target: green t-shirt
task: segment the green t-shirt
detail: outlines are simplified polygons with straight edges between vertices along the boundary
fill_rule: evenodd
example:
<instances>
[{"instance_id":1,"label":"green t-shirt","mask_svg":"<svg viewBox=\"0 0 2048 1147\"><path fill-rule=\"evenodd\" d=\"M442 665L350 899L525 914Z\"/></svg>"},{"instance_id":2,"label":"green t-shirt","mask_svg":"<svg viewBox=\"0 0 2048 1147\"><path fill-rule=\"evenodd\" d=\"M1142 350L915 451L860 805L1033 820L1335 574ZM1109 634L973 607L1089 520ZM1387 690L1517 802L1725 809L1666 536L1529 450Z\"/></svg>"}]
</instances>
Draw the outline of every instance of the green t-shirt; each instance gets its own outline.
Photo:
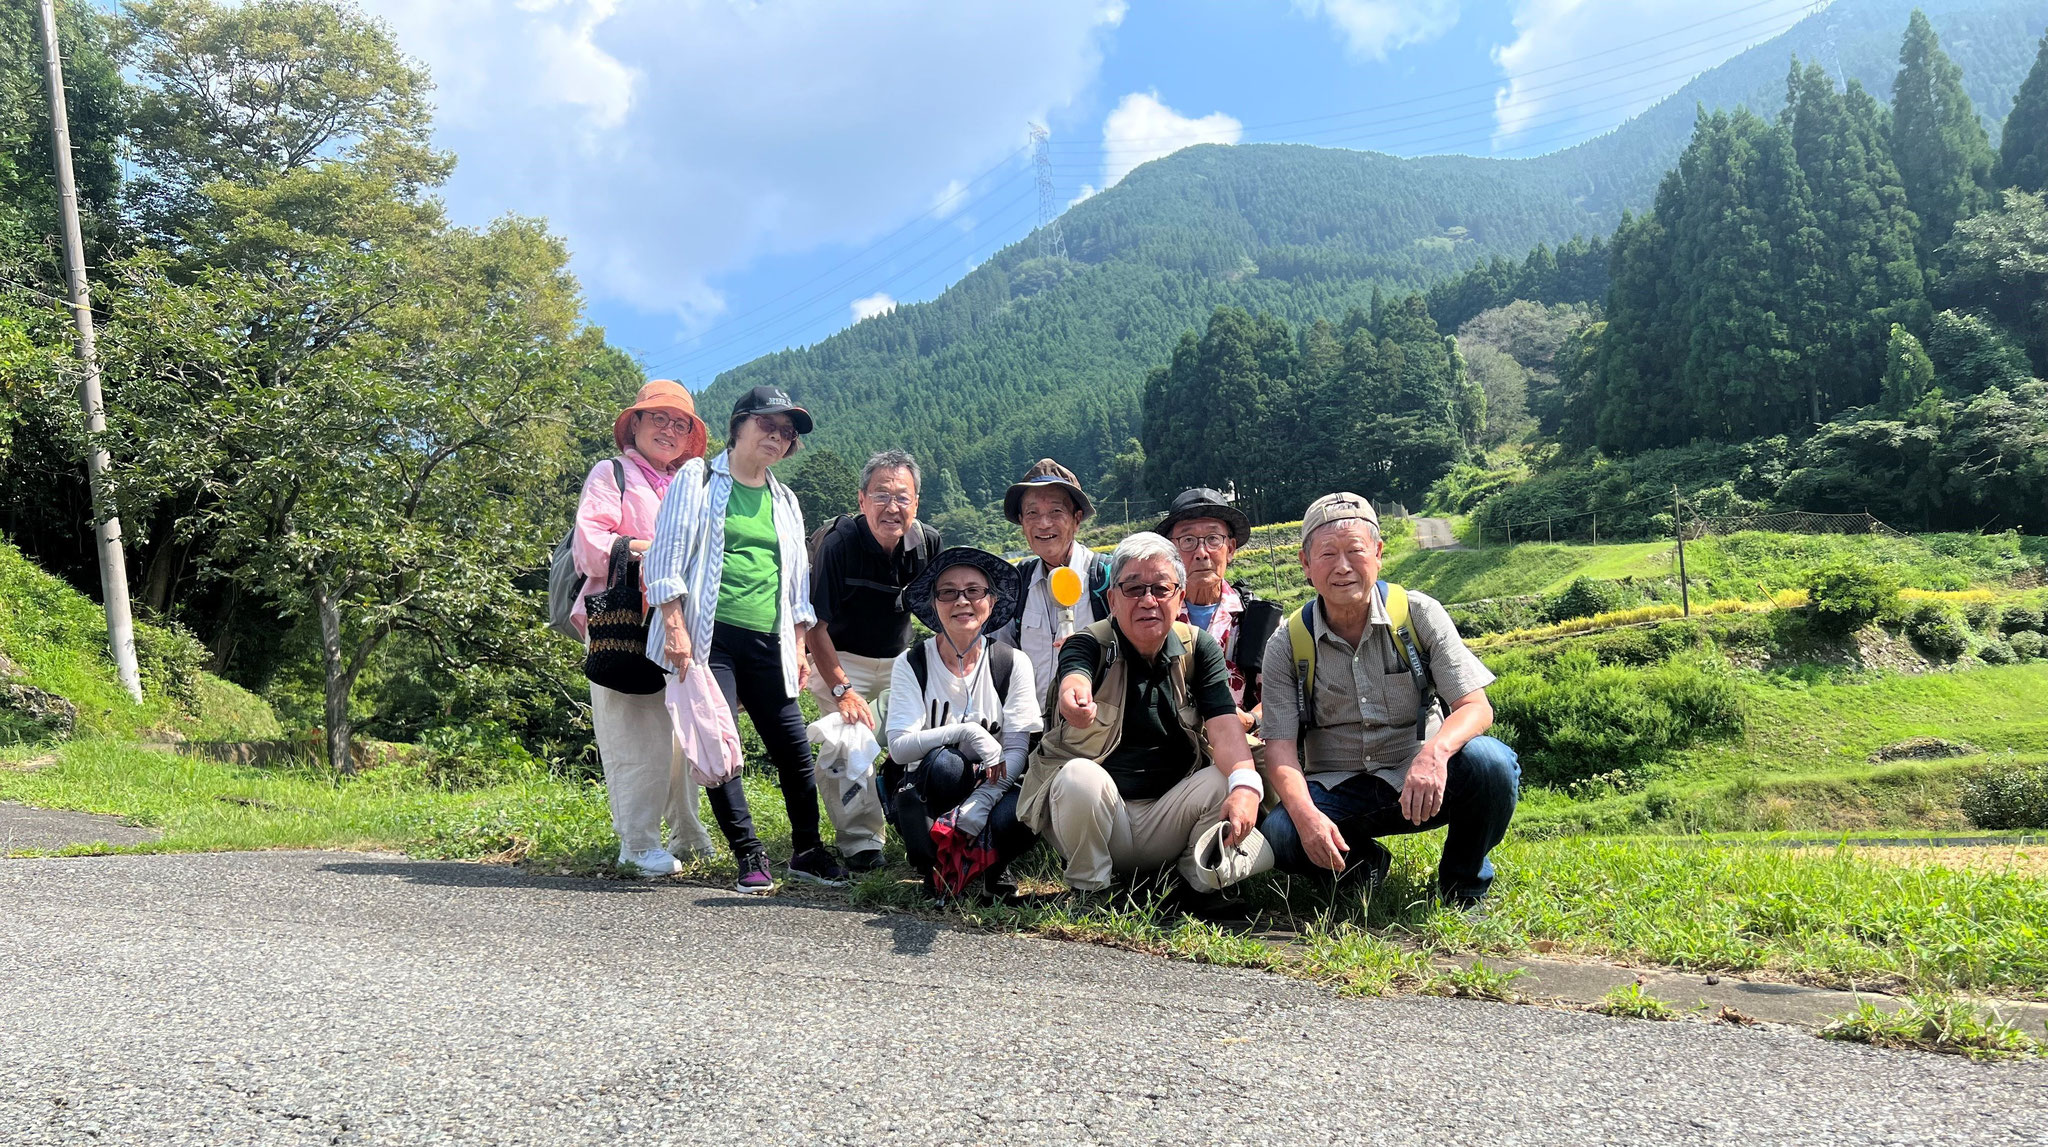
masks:
<instances>
[{"instance_id":1,"label":"green t-shirt","mask_svg":"<svg viewBox=\"0 0 2048 1147\"><path fill-rule=\"evenodd\" d=\"M750 487L734 481L725 514L724 557L715 620L758 632L771 633L777 630L779 607L779 544L772 515L772 499L767 486Z\"/></svg>"}]
</instances>

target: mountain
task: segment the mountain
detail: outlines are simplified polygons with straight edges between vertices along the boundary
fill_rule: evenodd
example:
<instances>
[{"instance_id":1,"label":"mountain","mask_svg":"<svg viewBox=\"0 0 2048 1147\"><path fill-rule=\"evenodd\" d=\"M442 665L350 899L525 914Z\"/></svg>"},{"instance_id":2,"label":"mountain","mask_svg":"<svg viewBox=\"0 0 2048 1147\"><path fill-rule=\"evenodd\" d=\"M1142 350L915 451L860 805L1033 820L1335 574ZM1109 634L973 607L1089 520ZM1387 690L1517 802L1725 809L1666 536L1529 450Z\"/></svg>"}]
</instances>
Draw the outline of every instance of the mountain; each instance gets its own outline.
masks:
<instances>
[{"instance_id":1,"label":"mountain","mask_svg":"<svg viewBox=\"0 0 2048 1147\"><path fill-rule=\"evenodd\" d=\"M1072 207L1060 220L1067 255L1046 255L1036 235L1009 246L932 300L862 321L810 347L767 355L719 375L699 402L708 411L727 409L738 390L768 382L784 386L818 416L814 442L855 461L881 446L908 447L932 470L953 469L968 495L984 503L1038 457L1055 456L1092 482L1137 429L1144 375L1165 361L1182 332L1201 327L1214 307L1237 306L1298 322L1367 305L1374 290L1413 291L1495 255L1520 257L1535 245L1610 232L1624 209L1641 211L1690 135L1698 109L1744 105L1769 116L1780 110L1790 58L1812 59L1887 100L1911 3L1894 0L1843 0L1689 82L1672 96L1599 139L1536 158L1420 157L1282 144L1192 147L1137 168L1117 185ZM2048 11L2036 1L1918 3L1927 13L1994 136L2035 53Z\"/></svg>"}]
</instances>

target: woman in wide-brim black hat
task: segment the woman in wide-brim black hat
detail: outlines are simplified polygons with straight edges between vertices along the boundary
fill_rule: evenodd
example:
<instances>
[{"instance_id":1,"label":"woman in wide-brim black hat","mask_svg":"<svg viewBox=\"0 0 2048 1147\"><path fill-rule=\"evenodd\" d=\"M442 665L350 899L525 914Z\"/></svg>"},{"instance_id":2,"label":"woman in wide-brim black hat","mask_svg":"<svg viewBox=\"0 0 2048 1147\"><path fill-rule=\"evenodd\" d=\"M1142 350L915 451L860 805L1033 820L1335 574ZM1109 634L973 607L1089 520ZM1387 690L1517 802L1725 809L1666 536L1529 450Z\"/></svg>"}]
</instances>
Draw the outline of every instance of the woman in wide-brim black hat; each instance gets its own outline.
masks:
<instances>
[{"instance_id":1,"label":"woman in wide-brim black hat","mask_svg":"<svg viewBox=\"0 0 2048 1147\"><path fill-rule=\"evenodd\" d=\"M934 634L899 656L893 669L885 732L891 762L885 778L891 820L905 843L906 854L940 897L959 893L978 874L992 894L1003 894L1002 872L1033 842L1034 834L1015 819L1016 785L1022 777L1031 736L1043 728L1031 662L1011 647L991 642L987 635L1014 616L1023 585L1016 569L996 554L970 547L954 547L941 552L906 590L906 605Z\"/></svg>"}]
</instances>

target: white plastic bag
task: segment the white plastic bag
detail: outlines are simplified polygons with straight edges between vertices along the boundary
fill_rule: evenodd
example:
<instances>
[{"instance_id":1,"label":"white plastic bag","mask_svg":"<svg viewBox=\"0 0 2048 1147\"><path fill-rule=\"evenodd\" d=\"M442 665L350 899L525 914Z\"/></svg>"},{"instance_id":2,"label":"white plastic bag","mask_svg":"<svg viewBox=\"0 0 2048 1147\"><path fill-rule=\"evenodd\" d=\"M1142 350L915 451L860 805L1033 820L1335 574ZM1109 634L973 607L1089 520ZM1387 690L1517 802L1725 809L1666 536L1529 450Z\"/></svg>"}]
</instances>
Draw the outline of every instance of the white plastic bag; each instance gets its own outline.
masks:
<instances>
[{"instance_id":1,"label":"white plastic bag","mask_svg":"<svg viewBox=\"0 0 2048 1147\"><path fill-rule=\"evenodd\" d=\"M701 661L693 660L686 673L670 676L664 698L678 741L690 764L692 776L701 787L714 788L740 775L744 755L734 716L710 671Z\"/></svg>"}]
</instances>

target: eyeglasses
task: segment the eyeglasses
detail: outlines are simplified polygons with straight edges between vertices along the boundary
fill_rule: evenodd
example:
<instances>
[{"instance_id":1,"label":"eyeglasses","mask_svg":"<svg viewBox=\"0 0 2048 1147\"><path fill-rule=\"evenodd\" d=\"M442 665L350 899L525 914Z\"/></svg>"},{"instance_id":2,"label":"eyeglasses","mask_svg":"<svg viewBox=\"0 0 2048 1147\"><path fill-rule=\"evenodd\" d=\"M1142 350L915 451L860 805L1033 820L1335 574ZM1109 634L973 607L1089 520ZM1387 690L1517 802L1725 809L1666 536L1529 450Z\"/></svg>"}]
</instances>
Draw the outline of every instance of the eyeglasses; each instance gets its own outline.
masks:
<instances>
[{"instance_id":1,"label":"eyeglasses","mask_svg":"<svg viewBox=\"0 0 2048 1147\"><path fill-rule=\"evenodd\" d=\"M1147 597L1157 598L1163 601L1178 592L1180 588L1177 584L1162 584L1132 583L1117 586L1118 591L1131 600L1142 600Z\"/></svg>"},{"instance_id":2,"label":"eyeglasses","mask_svg":"<svg viewBox=\"0 0 2048 1147\"><path fill-rule=\"evenodd\" d=\"M1199 536L1184 536L1174 539L1175 544L1182 553L1194 553L1201 549L1222 550L1231 539L1223 535L1210 534Z\"/></svg>"},{"instance_id":3,"label":"eyeglasses","mask_svg":"<svg viewBox=\"0 0 2048 1147\"><path fill-rule=\"evenodd\" d=\"M793 424L779 423L769 416L757 414L754 418L755 425L765 436L780 438L792 444L798 440L799 434Z\"/></svg>"},{"instance_id":4,"label":"eyeglasses","mask_svg":"<svg viewBox=\"0 0 2048 1147\"><path fill-rule=\"evenodd\" d=\"M863 496L880 508L909 509L915 500L915 496L899 494L893 495L881 495L863 492Z\"/></svg>"},{"instance_id":5,"label":"eyeglasses","mask_svg":"<svg viewBox=\"0 0 2048 1147\"><path fill-rule=\"evenodd\" d=\"M945 603L953 603L963 599L969 602L979 601L990 595L990 587L983 585L972 585L964 587L952 586L944 587L937 590L934 595L938 601Z\"/></svg>"},{"instance_id":6,"label":"eyeglasses","mask_svg":"<svg viewBox=\"0 0 2048 1147\"><path fill-rule=\"evenodd\" d=\"M668 430L672 428L686 433L694 429L695 419L687 415L671 416L663 411L642 412L642 417L657 430Z\"/></svg>"}]
</instances>

